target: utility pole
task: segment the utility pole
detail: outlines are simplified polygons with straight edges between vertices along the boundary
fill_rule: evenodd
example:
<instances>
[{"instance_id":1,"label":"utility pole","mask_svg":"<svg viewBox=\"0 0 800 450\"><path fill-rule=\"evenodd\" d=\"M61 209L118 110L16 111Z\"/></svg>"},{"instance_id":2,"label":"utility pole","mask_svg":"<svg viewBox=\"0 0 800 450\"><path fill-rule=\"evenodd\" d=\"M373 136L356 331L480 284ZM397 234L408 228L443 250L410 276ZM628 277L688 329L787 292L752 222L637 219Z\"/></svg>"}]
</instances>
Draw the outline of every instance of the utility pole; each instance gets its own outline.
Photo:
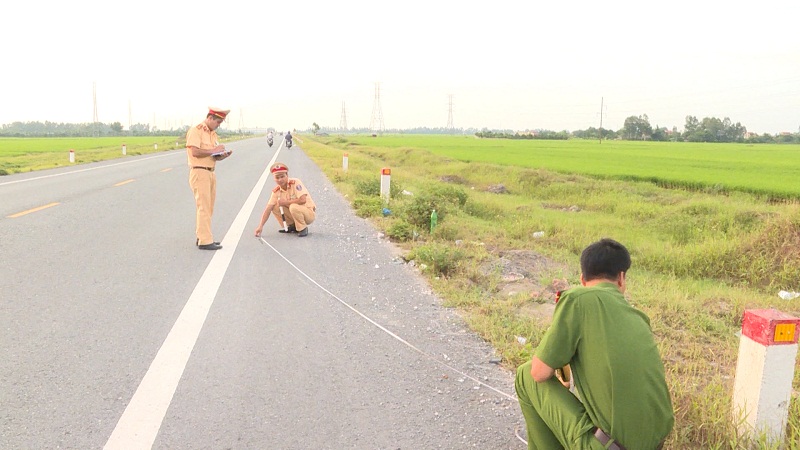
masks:
<instances>
[{"instance_id":1,"label":"utility pole","mask_svg":"<svg viewBox=\"0 0 800 450\"><path fill-rule=\"evenodd\" d=\"M453 118L453 96L454 95L450 94L448 95L449 99L449 107L448 118L447 127L448 131L452 133L454 129Z\"/></svg>"},{"instance_id":2,"label":"utility pole","mask_svg":"<svg viewBox=\"0 0 800 450\"><path fill-rule=\"evenodd\" d=\"M346 102L342 101L342 106L340 120L340 129L343 133L347 131L347 125L346 112L345 103Z\"/></svg>"},{"instance_id":3,"label":"utility pole","mask_svg":"<svg viewBox=\"0 0 800 450\"><path fill-rule=\"evenodd\" d=\"M382 133L384 130L384 124L381 105L380 100L380 83L376 81L375 86L375 93L374 104L371 118L370 123L370 130L377 133Z\"/></svg>"}]
</instances>

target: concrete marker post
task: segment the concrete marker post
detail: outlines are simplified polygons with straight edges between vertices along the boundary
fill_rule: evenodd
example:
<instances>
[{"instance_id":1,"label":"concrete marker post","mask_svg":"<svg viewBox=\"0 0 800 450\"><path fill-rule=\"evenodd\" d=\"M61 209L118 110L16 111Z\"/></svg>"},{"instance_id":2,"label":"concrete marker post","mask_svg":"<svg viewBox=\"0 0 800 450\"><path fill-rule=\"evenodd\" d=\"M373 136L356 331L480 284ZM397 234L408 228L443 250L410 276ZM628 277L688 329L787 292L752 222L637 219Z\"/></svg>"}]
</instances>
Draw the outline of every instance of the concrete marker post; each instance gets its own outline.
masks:
<instances>
[{"instance_id":1,"label":"concrete marker post","mask_svg":"<svg viewBox=\"0 0 800 450\"><path fill-rule=\"evenodd\" d=\"M75 153L73 149L70 149L69 152L69 161L70 163L74 163L75 161Z\"/></svg>"},{"instance_id":2,"label":"concrete marker post","mask_svg":"<svg viewBox=\"0 0 800 450\"><path fill-rule=\"evenodd\" d=\"M126 144L123 143L122 146L122 155L126 155L127 153L127 149Z\"/></svg>"},{"instance_id":3,"label":"concrete marker post","mask_svg":"<svg viewBox=\"0 0 800 450\"><path fill-rule=\"evenodd\" d=\"M348 168L348 153L344 153L343 155L342 166L344 171L347 172Z\"/></svg>"},{"instance_id":4,"label":"concrete marker post","mask_svg":"<svg viewBox=\"0 0 800 450\"><path fill-rule=\"evenodd\" d=\"M154 150L158 150L158 145L156 142L154 145Z\"/></svg>"},{"instance_id":5,"label":"concrete marker post","mask_svg":"<svg viewBox=\"0 0 800 450\"><path fill-rule=\"evenodd\" d=\"M380 190L380 195L384 202L384 203L388 203L390 196L390 185L391 169L387 167L383 167L381 171Z\"/></svg>"},{"instance_id":6,"label":"concrete marker post","mask_svg":"<svg viewBox=\"0 0 800 450\"><path fill-rule=\"evenodd\" d=\"M798 328L800 328L800 318L794 317L774 309L745 310L744 314L733 394L733 417L741 433L754 439L763 433L771 443L782 443L784 439L792 390L792 383L798 347Z\"/></svg>"}]
</instances>

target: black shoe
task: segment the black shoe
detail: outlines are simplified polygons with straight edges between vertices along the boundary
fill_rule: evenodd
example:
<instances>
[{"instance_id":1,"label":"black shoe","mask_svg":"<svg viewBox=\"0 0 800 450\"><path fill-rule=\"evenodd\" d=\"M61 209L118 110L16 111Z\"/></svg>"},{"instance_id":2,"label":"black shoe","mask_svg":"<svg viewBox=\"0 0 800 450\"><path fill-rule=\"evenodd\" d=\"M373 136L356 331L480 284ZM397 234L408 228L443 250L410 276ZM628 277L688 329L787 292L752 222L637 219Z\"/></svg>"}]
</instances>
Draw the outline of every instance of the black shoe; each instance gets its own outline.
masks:
<instances>
[{"instance_id":1,"label":"black shoe","mask_svg":"<svg viewBox=\"0 0 800 450\"><path fill-rule=\"evenodd\" d=\"M199 239L196 239L196 246L199 246ZM214 244L218 245L221 243L219 242L213 242Z\"/></svg>"},{"instance_id":2,"label":"black shoe","mask_svg":"<svg viewBox=\"0 0 800 450\"><path fill-rule=\"evenodd\" d=\"M308 227L298 232L297 236L300 237L304 237L308 235Z\"/></svg>"},{"instance_id":3,"label":"black shoe","mask_svg":"<svg viewBox=\"0 0 800 450\"><path fill-rule=\"evenodd\" d=\"M279 229L279 232L282 233L295 233L297 232L296 227L294 224L290 224L292 225L288 225L287 229Z\"/></svg>"},{"instance_id":4,"label":"black shoe","mask_svg":"<svg viewBox=\"0 0 800 450\"><path fill-rule=\"evenodd\" d=\"M198 248L202 250L217 250L222 248L222 246L217 243L209 243L211 244L198 245Z\"/></svg>"}]
</instances>

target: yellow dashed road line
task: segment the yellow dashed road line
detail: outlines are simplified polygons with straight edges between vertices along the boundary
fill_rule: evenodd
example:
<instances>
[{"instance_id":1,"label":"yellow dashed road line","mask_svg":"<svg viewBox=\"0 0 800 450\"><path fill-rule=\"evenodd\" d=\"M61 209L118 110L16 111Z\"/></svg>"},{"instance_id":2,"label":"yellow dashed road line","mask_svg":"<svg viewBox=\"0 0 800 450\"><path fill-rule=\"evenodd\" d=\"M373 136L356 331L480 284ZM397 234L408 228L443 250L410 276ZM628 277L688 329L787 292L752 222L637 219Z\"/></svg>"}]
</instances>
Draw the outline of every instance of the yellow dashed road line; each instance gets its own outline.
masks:
<instances>
[{"instance_id":1,"label":"yellow dashed road line","mask_svg":"<svg viewBox=\"0 0 800 450\"><path fill-rule=\"evenodd\" d=\"M9 218L15 218L29 214L35 212L48 208L55 206L59 204L58 202L54 202L46 205L41 206L27 210L12 215L6 216Z\"/></svg>"}]
</instances>

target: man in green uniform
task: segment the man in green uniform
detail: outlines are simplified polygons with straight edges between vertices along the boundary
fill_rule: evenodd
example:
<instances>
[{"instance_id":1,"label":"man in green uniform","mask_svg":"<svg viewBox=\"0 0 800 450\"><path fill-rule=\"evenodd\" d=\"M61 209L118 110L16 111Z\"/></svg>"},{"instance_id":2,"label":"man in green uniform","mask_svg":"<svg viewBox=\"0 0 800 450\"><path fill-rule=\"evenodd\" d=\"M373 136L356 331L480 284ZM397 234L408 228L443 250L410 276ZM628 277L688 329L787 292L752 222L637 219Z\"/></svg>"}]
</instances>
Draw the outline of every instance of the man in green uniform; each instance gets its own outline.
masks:
<instances>
[{"instance_id":1,"label":"man in green uniform","mask_svg":"<svg viewBox=\"0 0 800 450\"><path fill-rule=\"evenodd\" d=\"M603 239L588 246L581 254L581 286L566 291L560 295L550 327L545 333L531 361L519 367L516 378L516 390L526 423L529 449L549 450L566 448L571 449L651 450L660 448L674 424L674 416L670 397L665 380L664 368L646 315L629 305L624 296L627 271L631 266L630 254L622 244L610 239ZM576 395L554 376L556 369L570 365Z\"/></svg>"}]
</instances>

